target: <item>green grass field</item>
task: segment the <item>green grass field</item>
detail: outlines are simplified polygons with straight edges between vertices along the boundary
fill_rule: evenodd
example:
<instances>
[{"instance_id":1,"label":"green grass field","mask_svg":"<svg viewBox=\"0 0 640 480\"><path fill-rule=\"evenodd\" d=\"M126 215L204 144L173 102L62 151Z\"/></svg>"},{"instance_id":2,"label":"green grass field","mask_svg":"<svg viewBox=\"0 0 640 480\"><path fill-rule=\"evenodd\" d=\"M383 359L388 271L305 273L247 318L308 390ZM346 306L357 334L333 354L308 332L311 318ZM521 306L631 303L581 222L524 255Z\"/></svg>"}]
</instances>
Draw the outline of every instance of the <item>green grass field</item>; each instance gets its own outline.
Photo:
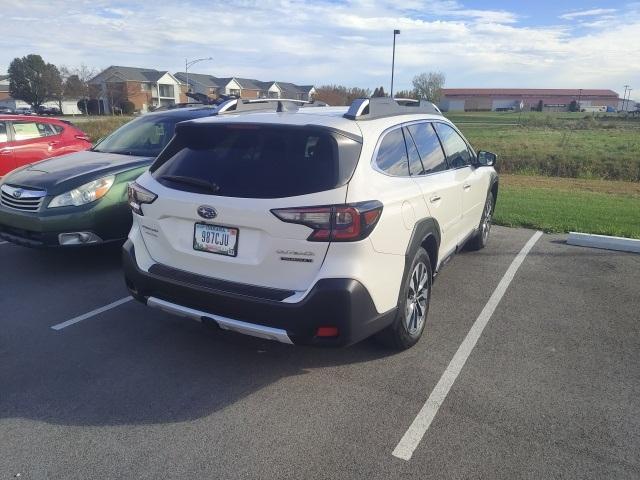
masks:
<instances>
[{"instance_id":1,"label":"green grass field","mask_svg":"<svg viewBox=\"0 0 640 480\"><path fill-rule=\"evenodd\" d=\"M515 173L580 178L640 181L640 118L632 119L610 114L597 116L582 113L496 112L470 112L466 113L453 113L448 116L463 132L476 149L488 150L497 153L499 157L497 168L501 173Z\"/></svg>"},{"instance_id":2,"label":"green grass field","mask_svg":"<svg viewBox=\"0 0 640 480\"><path fill-rule=\"evenodd\" d=\"M599 180L586 180L576 182L571 179L502 175L494 220L496 224L507 226L517 226L540 229L549 232L566 232L573 231L636 238L640 238L640 184L628 182L610 182Z\"/></svg>"},{"instance_id":3,"label":"green grass field","mask_svg":"<svg viewBox=\"0 0 640 480\"><path fill-rule=\"evenodd\" d=\"M546 127L532 127L482 126L462 125L461 130L476 149L488 150L497 153L499 158L497 168L502 173L519 173L578 178L599 178L615 180L640 181L640 130L634 128L588 129L579 130L567 129L554 129Z\"/></svg>"}]
</instances>

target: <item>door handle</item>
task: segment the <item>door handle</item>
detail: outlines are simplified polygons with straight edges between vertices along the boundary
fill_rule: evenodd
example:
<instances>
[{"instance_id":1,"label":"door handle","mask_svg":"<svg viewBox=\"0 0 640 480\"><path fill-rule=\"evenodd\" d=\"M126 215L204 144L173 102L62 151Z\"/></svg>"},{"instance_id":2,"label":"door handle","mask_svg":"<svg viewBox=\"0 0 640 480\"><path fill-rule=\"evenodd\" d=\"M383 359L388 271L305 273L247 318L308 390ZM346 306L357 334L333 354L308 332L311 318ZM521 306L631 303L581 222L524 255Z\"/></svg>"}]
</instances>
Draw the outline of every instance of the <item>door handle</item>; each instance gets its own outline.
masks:
<instances>
[{"instance_id":1,"label":"door handle","mask_svg":"<svg viewBox=\"0 0 640 480\"><path fill-rule=\"evenodd\" d=\"M437 195L435 195L431 197L430 200L431 203L435 203L441 200L441 197Z\"/></svg>"},{"instance_id":2,"label":"door handle","mask_svg":"<svg viewBox=\"0 0 640 480\"><path fill-rule=\"evenodd\" d=\"M52 141L47 144L50 146L54 146L59 144L61 142L59 141Z\"/></svg>"},{"instance_id":3,"label":"door handle","mask_svg":"<svg viewBox=\"0 0 640 480\"><path fill-rule=\"evenodd\" d=\"M1 150L0 148L0 155L7 155L11 154L11 149L6 148L2 148Z\"/></svg>"},{"instance_id":4,"label":"door handle","mask_svg":"<svg viewBox=\"0 0 640 480\"><path fill-rule=\"evenodd\" d=\"M464 184L463 187L464 190L469 190L471 187L471 185L467 183L468 184Z\"/></svg>"}]
</instances>

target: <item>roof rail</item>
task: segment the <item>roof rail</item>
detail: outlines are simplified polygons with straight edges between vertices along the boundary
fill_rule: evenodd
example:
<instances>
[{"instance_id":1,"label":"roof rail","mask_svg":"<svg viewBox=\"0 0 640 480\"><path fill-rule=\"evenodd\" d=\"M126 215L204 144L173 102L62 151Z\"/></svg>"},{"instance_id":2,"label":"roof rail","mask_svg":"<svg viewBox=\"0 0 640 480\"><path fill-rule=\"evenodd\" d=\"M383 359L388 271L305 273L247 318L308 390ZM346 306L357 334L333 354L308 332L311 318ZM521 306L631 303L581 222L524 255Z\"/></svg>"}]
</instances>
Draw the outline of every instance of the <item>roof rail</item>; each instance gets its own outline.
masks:
<instances>
[{"instance_id":1,"label":"roof rail","mask_svg":"<svg viewBox=\"0 0 640 480\"><path fill-rule=\"evenodd\" d=\"M398 99L386 97L373 97L369 98L361 98L354 100L344 117L353 120L369 120L392 116L410 114L441 114L440 110L432 103L423 99L418 100L410 99Z\"/></svg>"},{"instance_id":2,"label":"roof rail","mask_svg":"<svg viewBox=\"0 0 640 480\"><path fill-rule=\"evenodd\" d=\"M264 98L262 99L230 99L225 101L218 106L218 114L228 113L255 112L275 112L296 111L302 107L314 107L329 106L323 102L311 102L303 100L288 99Z\"/></svg>"},{"instance_id":3,"label":"roof rail","mask_svg":"<svg viewBox=\"0 0 640 480\"><path fill-rule=\"evenodd\" d=\"M394 99L399 105L404 106L420 106L421 102L428 103L436 110L438 114L442 114L442 113L438 106L429 101L425 99L402 98L394 97Z\"/></svg>"}]
</instances>

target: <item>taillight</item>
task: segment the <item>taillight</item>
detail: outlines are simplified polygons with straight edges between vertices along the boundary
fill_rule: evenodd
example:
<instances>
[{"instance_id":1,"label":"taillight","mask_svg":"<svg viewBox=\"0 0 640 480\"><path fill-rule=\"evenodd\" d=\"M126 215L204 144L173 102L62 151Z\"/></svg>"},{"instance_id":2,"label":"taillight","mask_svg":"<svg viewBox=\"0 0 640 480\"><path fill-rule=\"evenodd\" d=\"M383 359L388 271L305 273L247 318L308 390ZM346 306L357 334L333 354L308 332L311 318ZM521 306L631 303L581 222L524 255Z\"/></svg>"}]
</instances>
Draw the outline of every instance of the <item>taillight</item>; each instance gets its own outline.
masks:
<instances>
[{"instance_id":1,"label":"taillight","mask_svg":"<svg viewBox=\"0 0 640 480\"><path fill-rule=\"evenodd\" d=\"M151 204L157 197L157 195L142 187L135 182L128 183L127 191L128 197L128 203L134 213L143 216L142 207L140 207L144 204Z\"/></svg>"},{"instance_id":2,"label":"taillight","mask_svg":"<svg viewBox=\"0 0 640 480\"><path fill-rule=\"evenodd\" d=\"M378 201L370 201L346 205L336 205L328 206L275 209L270 211L283 222L305 225L313 230L306 240L323 242L334 241L356 241L366 238L374 228L382 213L383 205Z\"/></svg>"},{"instance_id":3,"label":"taillight","mask_svg":"<svg viewBox=\"0 0 640 480\"><path fill-rule=\"evenodd\" d=\"M86 134L82 133L80 134L76 134L75 137L76 139L85 141L91 143L89 136Z\"/></svg>"}]
</instances>

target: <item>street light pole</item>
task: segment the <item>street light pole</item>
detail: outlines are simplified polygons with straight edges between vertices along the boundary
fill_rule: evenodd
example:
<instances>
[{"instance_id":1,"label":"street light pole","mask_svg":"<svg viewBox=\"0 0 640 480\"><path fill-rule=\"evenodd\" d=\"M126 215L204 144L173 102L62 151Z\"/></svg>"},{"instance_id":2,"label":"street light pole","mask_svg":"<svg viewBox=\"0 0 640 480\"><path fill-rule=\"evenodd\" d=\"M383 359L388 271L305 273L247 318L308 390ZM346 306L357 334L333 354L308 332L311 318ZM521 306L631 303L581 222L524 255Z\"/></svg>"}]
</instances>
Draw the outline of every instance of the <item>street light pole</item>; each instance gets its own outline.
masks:
<instances>
[{"instance_id":1,"label":"street light pole","mask_svg":"<svg viewBox=\"0 0 640 480\"><path fill-rule=\"evenodd\" d=\"M395 60L395 51L396 39L396 35L400 34L400 30L395 29L393 33L393 44L392 63L391 82L390 97L393 98L394 74Z\"/></svg>"},{"instance_id":2,"label":"street light pole","mask_svg":"<svg viewBox=\"0 0 640 480\"><path fill-rule=\"evenodd\" d=\"M188 93L190 89L189 82L189 75L188 71L189 67L190 67L199 62L204 61L212 60L212 57L208 57L206 58L202 58L189 61L185 57L185 71L187 87L187 93ZM187 102L189 101L187 98Z\"/></svg>"},{"instance_id":3,"label":"street light pole","mask_svg":"<svg viewBox=\"0 0 640 480\"><path fill-rule=\"evenodd\" d=\"M625 111L625 106L627 94L627 91L629 87L629 85L626 85L624 86L625 90L623 98L622 106L622 110Z\"/></svg>"}]
</instances>

